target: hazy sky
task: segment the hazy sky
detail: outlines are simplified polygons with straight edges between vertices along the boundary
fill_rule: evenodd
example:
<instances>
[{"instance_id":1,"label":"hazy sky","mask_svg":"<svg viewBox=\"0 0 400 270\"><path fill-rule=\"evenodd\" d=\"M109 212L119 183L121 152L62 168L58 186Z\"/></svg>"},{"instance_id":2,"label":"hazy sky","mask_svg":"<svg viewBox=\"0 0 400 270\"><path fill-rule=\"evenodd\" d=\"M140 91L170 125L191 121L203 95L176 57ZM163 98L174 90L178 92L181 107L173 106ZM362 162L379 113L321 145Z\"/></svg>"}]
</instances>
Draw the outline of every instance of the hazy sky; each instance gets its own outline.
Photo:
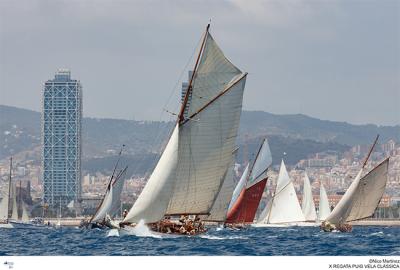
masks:
<instances>
[{"instance_id":1,"label":"hazy sky","mask_svg":"<svg viewBox=\"0 0 400 270\"><path fill-rule=\"evenodd\" d=\"M381 0L377 1L264 1L237 0L233 1L103 1L24 1L0 0L0 104L12 105L40 111L42 83L53 77L56 70L63 67L70 68L73 78L79 79L83 86L84 116L159 120L163 108L177 112L181 80L187 78L186 71L181 78L182 72L195 51L206 24L212 19L211 32L227 57L242 70L249 72L244 99L244 110L262 110L278 114L301 113L323 119L345 121L352 123L374 123L382 125L400 124L400 1ZM169 114L163 113L161 119L170 119ZM188 67L194 66L191 60Z\"/></svg>"}]
</instances>

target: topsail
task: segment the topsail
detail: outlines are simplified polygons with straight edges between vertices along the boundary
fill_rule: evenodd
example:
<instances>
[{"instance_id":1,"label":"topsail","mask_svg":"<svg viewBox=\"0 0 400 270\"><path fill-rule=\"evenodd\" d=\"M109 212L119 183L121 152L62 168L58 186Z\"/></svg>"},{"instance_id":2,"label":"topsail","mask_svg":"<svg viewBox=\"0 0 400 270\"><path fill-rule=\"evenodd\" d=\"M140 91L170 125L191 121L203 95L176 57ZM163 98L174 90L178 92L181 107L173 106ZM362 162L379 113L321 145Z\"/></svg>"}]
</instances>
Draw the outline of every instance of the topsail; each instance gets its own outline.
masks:
<instances>
[{"instance_id":1,"label":"topsail","mask_svg":"<svg viewBox=\"0 0 400 270\"><path fill-rule=\"evenodd\" d=\"M142 192L124 220L124 222L135 223L142 219L147 223L158 222L165 215L194 214L209 215L231 166L232 153L235 149L235 142L241 113L243 94L247 73L243 73L228 60L217 45L209 32L207 27L199 55L176 125L167 145L156 167Z\"/></svg>"}]
</instances>

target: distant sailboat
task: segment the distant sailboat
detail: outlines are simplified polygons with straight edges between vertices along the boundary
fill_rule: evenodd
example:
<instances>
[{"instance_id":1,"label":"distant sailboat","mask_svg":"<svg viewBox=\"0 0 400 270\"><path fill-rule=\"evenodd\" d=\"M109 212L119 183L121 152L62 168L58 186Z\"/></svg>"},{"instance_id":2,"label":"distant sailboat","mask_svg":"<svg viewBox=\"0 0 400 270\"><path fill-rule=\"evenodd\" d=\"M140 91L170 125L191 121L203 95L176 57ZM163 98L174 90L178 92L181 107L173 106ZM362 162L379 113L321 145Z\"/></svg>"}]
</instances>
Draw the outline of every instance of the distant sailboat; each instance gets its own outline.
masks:
<instances>
[{"instance_id":1,"label":"distant sailboat","mask_svg":"<svg viewBox=\"0 0 400 270\"><path fill-rule=\"evenodd\" d=\"M241 112L243 94L247 73L243 73L227 59L210 34L208 24L193 71L178 117L177 122L166 146L151 176L142 192L120 225L125 226L130 224L134 226L142 220L156 231L162 231L162 227L165 217L175 217L191 215L199 217L209 216L231 166Z\"/></svg>"},{"instance_id":2,"label":"distant sailboat","mask_svg":"<svg viewBox=\"0 0 400 270\"><path fill-rule=\"evenodd\" d=\"M327 194L322 182L320 182L320 191L319 208L318 217L319 221L324 221L329 215L331 211L330 205Z\"/></svg>"},{"instance_id":3,"label":"distant sailboat","mask_svg":"<svg viewBox=\"0 0 400 270\"><path fill-rule=\"evenodd\" d=\"M10 201L11 192L12 174L12 156L10 159L9 182L8 180L8 191L7 195L2 198L2 200L0 204L0 228L13 228L13 226L9 221Z\"/></svg>"},{"instance_id":4,"label":"distant sailboat","mask_svg":"<svg viewBox=\"0 0 400 270\"><path fill-rule=\"evenodd\" d=\"M239 223L253 223L259 204L267 182L267 171L272 162L272 157L267 139L265 138L262 142L258 151L252 167L251 168L249 173L249 167L247 166L234 192L228 213L226 223L236 224Z\"/></svg>"},{"instance_id":5,"label":"distant sailboat","mask_svg":"<svg viewBox=\"0 0 400 270\"><path fill-rule=\"evenodd\" d=\"M306 172L305 172L303 189L302 208L303 213L306 221L309 222L315 222L317 218L314 201L313 199L312 190L309 178Z\"/></svg>"},{"instance_id":6,"label":"distant sailboat","mask_svg":"<svg viewBox=\"0 0 400 270\"><path fill-rule=\"evenodd\" d=\"M388 174L389 157L386 159L363 177L362 176L366 164L377 142L379 136L378 134L359 172L341 199L330 214L321 225L321 228L325 231L331 231L336 229L342 231L351 231L351 226L348 222L362 219L367 217L372 216L385 190Z\"/></svg>"},{"instance_id":7,"label":"distant sailboat","mask_svg":"<svg viewBox=\"0 0 400 270\"><path fill-rule=\"evenodd\" d=\"M119 156L114 168L102 200L97 208L95 213L92 217L87 224L82 224L86 227L91 228L101 228L108 227L110 220L106 220L112 218L118 213L120 209L121 199L121 195L125 179L123 176L126 172L128 167L127 166L116 174L116 171L118 167L122 153L124 145L123 145L119 153Z\"/></svg>"},{"instance_id":8,"label":"distant sailboat","mask_svg":"<svg viewBox=\"0 0 400 270\"><path fill-rule=\"evenodd\" d=\"M258 223L253 225L256 227L273 226L286 226L295 225L300 222L304 222L305 218L298 200L294 186L289 176L285 165L282 159L280 170L274 195L268 203L264 210L260 216Z\"/></svg>"}]
</instances>

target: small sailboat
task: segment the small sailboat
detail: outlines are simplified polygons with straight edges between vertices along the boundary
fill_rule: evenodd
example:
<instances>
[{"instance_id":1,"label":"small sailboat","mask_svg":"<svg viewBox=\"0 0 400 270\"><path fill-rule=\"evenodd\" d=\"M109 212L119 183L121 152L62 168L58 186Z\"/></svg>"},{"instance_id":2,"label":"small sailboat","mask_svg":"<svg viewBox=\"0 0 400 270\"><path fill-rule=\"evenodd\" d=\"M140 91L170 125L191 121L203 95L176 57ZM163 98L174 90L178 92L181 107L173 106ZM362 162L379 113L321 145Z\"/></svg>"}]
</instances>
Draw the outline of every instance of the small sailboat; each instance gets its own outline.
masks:
<instances>
[{"instance_id":1,"label":"small sailboat","mask_svg":"<svg viewBox=\"0 0 400 270\"><path fill-rule=\"evenodd\" d=\"M312 193L312 189L309 178L306 171L305 171L303 190L302 205L302 209L306 222L316 222L317 218L316 210L314 202Z\"/></svg>"},{"instance_id":2,"label":"small sailboat","mask_svg":"<svg viewBox=\"0 0 400 270\"><path fill-rule=\"evenodd\" d=\"M0 203L0 228L13 228L13 226L9 221L10 202L11 190L12 170L12 156L10 159L10 164L8 192L6 196L3 197L1 202Z\"/></svg>"},{"instance_id":3,"label":"small sailboat","mask_svg":"<svg viewBox=\"0 0 400 270\"><path fill-rule=\"evenodd\" d=\"M30 221L27 209L25 204L22 198L22 194L21 189L22 191L22 185L20 180L19 185L19 191L18 202L17 204L16 197L16 186L14 186L13 190L14 190L13 194L14 194L13 198L13 202L12 215L10 222L17 228L23 228L30 227L34 225ZM21 211L18 211L18 209L21 209ZM21 212L21 215L18 213Z\"/></svg>"},{"instance_id":4,"label":"small sailboat","mask_svg":"<svg viewBox=\"0 0 400 270\"><path fill-rule=\"evenodd\" d=\"M265 138L262 142L259 148L255 159L249 172L249 166L247 166L240 181L235 189L229 209L226 221L225 223L232 224L246 224L253 223L259 204L267 182L267 171L272 162L272 158L268 142L269 141Z\"/></svg>"},{"instance_id":5,"label":"small sailboat","mask_svg":"<svg viewBox=\"0 0 400 270\"><path fill-rule=\"evenodd\" d=\"M124 145L123 145L119 153L118 159L114 167L113 172L111 176L105 193L96 211L89 221L90 222L82 222L80 227L93 228L114 228L119 227L111 219L118 213L120 209L121 199L121 195L124 183L125 178L123 177L127 170L127 166L116 174L117 169L119 164L123 149Z\"/></svg>"},{"instance_id":6,"label":"small sailboat","mask_svg":"<svg viewBox=\"0 0 400 270\"><path fill-rule=\"evenodd\" d=\"M374 168L368 173L362 177L367 162L377 142L379 136L378 134L359 172L341 199L329 215L321 225L322 230L329 232L336 230L344 232L351 231L352 228L349 222L366 218L372 216L384 193L388 177L388 172L389 158L386 159Z\"/></svg>"},{"instance_id":7,"label":"small sailboat","mask_svg":"<svg viewBox=\"0 0 400 270\"><path fill-rule=\"evenodd\" d=\"M247 73L243 73L226 58L210 33L208 24L202 40L199 53L178 115L176 124L163 152L155 168L142 192L120 225L126 230L137 225L141 221L150 226L151 230L162 233L185 234L193 235L205 231L202 218L209 216L232 165L232 155L236 147L236 140L242 106L243 95Z\"/></svg>"},{"instance_id":8,"label":"small sailboat","mask_svg":"<svg viewBox=\"0 0 400 270\"><path fill-rule=\"evenodd\" d=\"M325 221L326 219L329 215L331 211L329 200L327 195L326 191L322 182L320 182L320 193L319 206L318 217L319 221Z\"/></svg>"},{"instance_id":9,"label":"small sailboat","mask_svg":"<svg viewBox=\"0 0 400 270\"><path fill-rule=\"evenodd\" d=\"M296 226L301 222L305 222L305 218L298 200L294 186L290 178L283 160L282 159L280 170L274 195L272 197L261 214L256 224L253 224L254 227L277 227Z\"/></svg>"}]
</instances>

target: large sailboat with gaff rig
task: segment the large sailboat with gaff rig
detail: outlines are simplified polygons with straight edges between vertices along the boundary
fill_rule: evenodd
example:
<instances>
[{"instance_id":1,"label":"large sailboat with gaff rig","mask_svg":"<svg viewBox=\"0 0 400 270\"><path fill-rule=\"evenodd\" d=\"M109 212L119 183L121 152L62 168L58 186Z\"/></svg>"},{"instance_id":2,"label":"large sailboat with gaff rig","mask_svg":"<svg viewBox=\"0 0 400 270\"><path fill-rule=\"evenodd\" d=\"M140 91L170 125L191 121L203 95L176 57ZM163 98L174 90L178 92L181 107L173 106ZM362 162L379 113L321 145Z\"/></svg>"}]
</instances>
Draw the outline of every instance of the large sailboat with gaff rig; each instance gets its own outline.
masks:
<instances>
[{"instance_id":1,"label":"large sailboat with gaff rig","mask_svg":"<svg viewBox=\"0 0 400 270\"><path fill-rule=\"evenodd\" d=\"M243 95L247 73L243 73L226 58L212 36L208 25L202 39L201 45L187 89L175 125L164 150L156 166L142 192L120 225L124 230L128 230L141 222L147 224L151 230L162 233L183 234L197 234L205 231L202 217L209 216L227 175L233 167L232 156L236 148L236 140L241 112Z\"/></svg>"},{"instance_id":2,"label":"large sailboat with gaff rig","mask_svg":"<svg viewBox=\"0 0 400 270\"><path fill-rule=\"evenodd\" d=\"M8 180L8 193L4 196L3 197L1 202L0 203L0 228L13 228L13 226L10 222L9 216L10 208L10 198L11 194L12 178L12 156L10 159L9 182Z\"/></svg>"}]
</instances>

